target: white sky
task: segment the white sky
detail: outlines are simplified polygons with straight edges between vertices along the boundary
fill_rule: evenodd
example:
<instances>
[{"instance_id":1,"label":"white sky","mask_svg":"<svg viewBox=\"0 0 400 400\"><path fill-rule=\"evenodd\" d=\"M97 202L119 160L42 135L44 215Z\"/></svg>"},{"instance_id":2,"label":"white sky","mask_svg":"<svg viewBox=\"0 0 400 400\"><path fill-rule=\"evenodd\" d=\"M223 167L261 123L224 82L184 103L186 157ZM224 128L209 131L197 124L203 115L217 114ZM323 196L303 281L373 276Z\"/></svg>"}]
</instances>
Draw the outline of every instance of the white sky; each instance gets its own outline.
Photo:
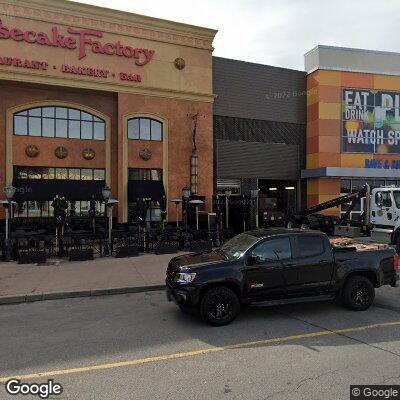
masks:
<instances>
[{"instance_id":1,"label":"white sky","mask_svg":"<svg viewBox=\"0 0 400 400\"><path fill-rule=\"evenodd\" d=\"M303 54L319 44L400 52L399 28L400 0L196 0L80 0L80 2L202 26L218 30L214 45L214 55L253 62L304 70Z\"/></svg>"}]
</instances>

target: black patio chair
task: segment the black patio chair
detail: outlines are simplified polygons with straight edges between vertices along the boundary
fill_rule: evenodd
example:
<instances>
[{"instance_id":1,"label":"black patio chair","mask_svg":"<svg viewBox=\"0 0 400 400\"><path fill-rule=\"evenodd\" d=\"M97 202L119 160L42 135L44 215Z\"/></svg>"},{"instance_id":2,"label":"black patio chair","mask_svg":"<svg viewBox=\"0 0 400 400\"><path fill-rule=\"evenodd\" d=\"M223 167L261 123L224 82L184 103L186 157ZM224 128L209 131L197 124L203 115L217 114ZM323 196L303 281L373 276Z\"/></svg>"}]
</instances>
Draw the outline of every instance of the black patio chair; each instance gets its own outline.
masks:
<instances>
[{"instance_id":1,"label":"black patio chair","mask_svg":"<svg viewBox=\"0 0 400 400\"><path fill-rule=\"evenodd\" d=\"M48 235L46 236L44 236L44 248L46 251L49 257L54 256L56 253L56 239L54 236Z\"/></svg>"},{"instance_id":2,"label":"black patio chair","mask_svg":"<svg viewBox=\"0 0 400 400\"><path fill-rule=\"evenodd\" d=\"M30 250L30 246L29 239L26 237L20 237L15 240L18 253L22 251L26 251Z\"/></svg>"},{"instance_id":3,"label":"black patio chair","mask_svg":"<svg viewBox=\"0 0 400 400\"><path fill-rule=\"evenodd\" d=\"M45 250L46 246L46 239L44 235L39 235L34 239L36 239L36 243L35 246L36 250Z\"/></svg>"},{"instance_id":4,"label":"black patio chair","mask_svg":"<svg viewBox=\"0 0 400 400\"><path fill-rule=\"evenodd\" d=\"M158 228L152 228L146 231L146 251L150 251L154 250L155 245L160 242L162 241L162 237L161 232Z\"/></svg>"}]
</instances>

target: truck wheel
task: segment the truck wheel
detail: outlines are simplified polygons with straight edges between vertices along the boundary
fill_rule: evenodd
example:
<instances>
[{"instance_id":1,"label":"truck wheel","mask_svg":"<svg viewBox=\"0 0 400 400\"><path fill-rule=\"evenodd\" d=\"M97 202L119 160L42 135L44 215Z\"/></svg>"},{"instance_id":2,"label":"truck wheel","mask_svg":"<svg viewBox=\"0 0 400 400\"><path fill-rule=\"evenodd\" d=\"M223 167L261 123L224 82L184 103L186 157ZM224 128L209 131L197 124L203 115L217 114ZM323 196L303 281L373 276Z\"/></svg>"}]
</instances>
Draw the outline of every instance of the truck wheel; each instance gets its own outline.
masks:
<instances>
[{"instance_id":1,"label":"truck wheel","mask_svg":"<svg viewBox=\"0 0 400 400\"><path fill-rule=\"evenodd\" d=\"M358 275L350 277L346 282L343 289L342 296L343 304L348 308L357 311L363 311L369 308L372 304L374 300L375 294L375 290L373 285L369 279L363 276Z\"/></svg>"},{"instance_id":2,"label":"truck wheel","mask_svg":"<svg viewBox=\"0 0 400 400\"><path fill-rule=\"evenodd\" d=\"M200 303L200 314L203 320L214 326L220 326L227 325L235 319L239 313L240 309L240 305L238 297L233 291L228 288L220 286L221 287L215 287L206 292Z\"/></svg>"}]
</instances>

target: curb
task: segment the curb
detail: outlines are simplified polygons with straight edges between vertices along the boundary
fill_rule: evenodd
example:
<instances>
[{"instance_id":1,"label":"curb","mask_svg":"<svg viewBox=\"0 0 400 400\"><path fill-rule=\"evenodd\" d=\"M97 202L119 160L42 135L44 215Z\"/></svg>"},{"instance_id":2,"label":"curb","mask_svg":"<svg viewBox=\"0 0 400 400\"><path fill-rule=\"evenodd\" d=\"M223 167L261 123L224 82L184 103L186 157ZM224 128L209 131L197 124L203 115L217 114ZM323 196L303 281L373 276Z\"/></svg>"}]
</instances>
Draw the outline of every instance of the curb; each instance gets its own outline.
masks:
<instances>
[{"instance_id":1,"label":"curb","mask_svg":"<svg viewBox=\"0 0 400 400\"><path fill-rule=\"evenodd\" d=\"M165 289L165 285L153 285L149 286L143 286L127 287L103 289L97 289L77 291L63 292L37 293L33 294L5 296L0 296L0 305L16 304L50 300L85 297L103 296L123 294L147 292L150 291L159 291Z\"/></svg>"}]
</instances>

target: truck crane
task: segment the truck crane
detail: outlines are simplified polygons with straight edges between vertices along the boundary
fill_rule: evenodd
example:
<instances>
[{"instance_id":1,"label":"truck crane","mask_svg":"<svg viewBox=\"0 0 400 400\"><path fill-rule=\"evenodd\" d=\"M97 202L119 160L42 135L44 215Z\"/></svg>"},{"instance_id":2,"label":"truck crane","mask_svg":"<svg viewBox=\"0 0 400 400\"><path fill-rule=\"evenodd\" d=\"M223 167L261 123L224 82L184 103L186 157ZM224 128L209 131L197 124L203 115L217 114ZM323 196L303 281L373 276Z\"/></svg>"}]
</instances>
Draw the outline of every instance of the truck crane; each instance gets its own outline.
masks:
<instances>
[{"instance_id":1,"label":"truck crane","mask_svg":"<svg viewBox=\"0 0 400 400\"><path fill-rule=\"evenodd\" d=\"M396 247L400 252L400 187L390 186L377 187L372 189L367 184L361 189L349 194L344 195L310 207L304 210L286 217L285 223L288 228L318 229L328 234L332 234L340 231L339 226L351 226L360 228L361 232L366 235L370 235L372 240L388 244L396 245ZM345 204L348 205L347 211L340 217L330 216L319 214L322 211L331 208L340 206ZM364 207L364 211L356 221L349 219L350 213L354 208L358 201L363 201Z\"/></svg>"}]
</instances>

